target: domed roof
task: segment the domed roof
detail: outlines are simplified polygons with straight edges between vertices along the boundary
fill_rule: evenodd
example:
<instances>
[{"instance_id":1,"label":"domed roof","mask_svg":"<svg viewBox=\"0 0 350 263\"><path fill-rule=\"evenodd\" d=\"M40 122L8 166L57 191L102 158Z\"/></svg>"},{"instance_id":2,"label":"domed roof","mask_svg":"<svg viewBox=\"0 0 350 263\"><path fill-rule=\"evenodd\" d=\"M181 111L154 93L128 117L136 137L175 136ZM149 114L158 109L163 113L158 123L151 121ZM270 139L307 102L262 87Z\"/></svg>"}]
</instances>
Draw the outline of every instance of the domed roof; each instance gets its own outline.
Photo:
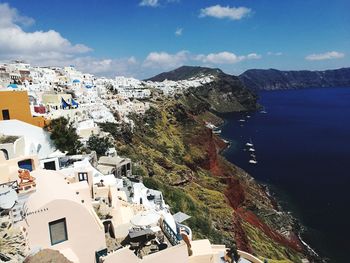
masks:
<instances>
[{"instance_id":1,"label":"domed roof","mask_svg":"<svg viewBox=\"0 0 350 263\"><path fill-rule=\"evenodd\" d=\"M18 88L17 84L10 84L6 87L13 88Z\"/></svg>"},{"instance_id":2,"label":"domed roof","mask_svg":"<svg viewBox=\"0 0 350 263\"><path fill-rule=\"evenodd\" d=\"M91 85L86 85L85 87L89 89L93 88L93 86Z\"/></svg>"},{"instance_id":3,"label":"domed roof","mask_svg":"<svg viewBox=\"0 0 350 263\"><path fill-rule=\"evenodd\" d=\"M80 83L80 80L76 79L75 80L74 78L73 83Z\"/></svg>"}]
</instances>

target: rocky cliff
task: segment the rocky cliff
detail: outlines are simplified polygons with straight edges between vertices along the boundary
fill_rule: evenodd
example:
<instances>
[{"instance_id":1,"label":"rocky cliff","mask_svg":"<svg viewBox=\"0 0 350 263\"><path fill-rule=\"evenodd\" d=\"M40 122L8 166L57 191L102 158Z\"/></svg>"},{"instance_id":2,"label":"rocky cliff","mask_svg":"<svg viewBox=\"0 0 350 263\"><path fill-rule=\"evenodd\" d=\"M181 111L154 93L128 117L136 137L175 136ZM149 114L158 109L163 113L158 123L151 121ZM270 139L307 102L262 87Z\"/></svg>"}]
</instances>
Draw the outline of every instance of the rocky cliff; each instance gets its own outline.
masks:
<instances>
[{"instance_id":1,"label":"rocky cliff","mask_svg":"<svg viewBox=\"0 0 350 263\"><path fill-rule=\"evenodd\" d=\"M340 68L342 69L319 71L282 71L274 69L269 69L265 70L259 69L254 69L248 70L239 76L239 78L249 89L257 91L260 90L269 90L290 89L313 88L328 87L326 88L337 87L350 87L350 68Z\"/></svg>"},{"instance_id":2,"label":"rocky cliff","mask_svg":"<svg viewBox=\"0 0 350 263\"><path fill-rule=\"evenodd\" d=\"M136 164L133 168L135 173L141 175L145 184L149 187L161 190L167 203L170 205L172 212L182 211L192 216L186 223L193 230L194 238L208 238L214 243L218 244L223 243L231 247L236 247L256 255L263 259L269 259L269 262L298 262L307 257L316 263L297 237L297 225L294 219L287 213L282 212L276 203L258 183L248 174L221 156L220 151L225 148L225 143L208 128L204 126L205 121L213 121L220 122L219 118L209 111L192 102L186 95L172 100L166 99L160 100L143 116L132 116L135 126L131 141L116 137L118 154L130 157Z\"/></svg>"}]
</instances>

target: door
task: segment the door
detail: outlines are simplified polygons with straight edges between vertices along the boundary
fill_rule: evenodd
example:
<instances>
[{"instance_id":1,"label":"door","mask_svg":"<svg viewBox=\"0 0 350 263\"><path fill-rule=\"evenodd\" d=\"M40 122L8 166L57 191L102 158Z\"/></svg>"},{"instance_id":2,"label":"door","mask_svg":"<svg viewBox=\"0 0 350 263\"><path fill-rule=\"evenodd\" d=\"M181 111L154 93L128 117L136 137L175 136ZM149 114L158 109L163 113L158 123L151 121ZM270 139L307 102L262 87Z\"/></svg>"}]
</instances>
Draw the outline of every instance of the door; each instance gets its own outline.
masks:
<instances>
[{"instance_id":1,"label":"door","mask_svg":"<svg viewBox=\"0 0 350 263\"><path fill-rule=\"evenodd\" d=\"M2 110L2 116L3 120L10 120L10 116L9 111L7 108L6 110Z\"/></svg>"}]
</instances>

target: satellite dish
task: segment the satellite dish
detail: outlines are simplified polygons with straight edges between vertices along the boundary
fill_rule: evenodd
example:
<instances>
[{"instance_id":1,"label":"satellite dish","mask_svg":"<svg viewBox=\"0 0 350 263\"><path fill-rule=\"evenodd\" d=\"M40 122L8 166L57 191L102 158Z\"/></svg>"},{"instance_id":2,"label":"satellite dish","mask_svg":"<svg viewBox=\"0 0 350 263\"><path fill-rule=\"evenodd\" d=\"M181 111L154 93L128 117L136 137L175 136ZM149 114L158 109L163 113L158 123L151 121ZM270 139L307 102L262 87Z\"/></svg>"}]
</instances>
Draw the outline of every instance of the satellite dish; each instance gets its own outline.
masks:
<instances>
[{"instance_id":1,"label":"satellite dish","mask_svg":"<svg viewBox=\"0 0 350 263\"><path fill-rule=\"evenodd\" d=\"M1 187L0 185L0 208L5 210L7 209L11 209L15 204L18 199L17 193L16 192L13 188L6 185L2 185Z\"/></svg>"}]
</instances>

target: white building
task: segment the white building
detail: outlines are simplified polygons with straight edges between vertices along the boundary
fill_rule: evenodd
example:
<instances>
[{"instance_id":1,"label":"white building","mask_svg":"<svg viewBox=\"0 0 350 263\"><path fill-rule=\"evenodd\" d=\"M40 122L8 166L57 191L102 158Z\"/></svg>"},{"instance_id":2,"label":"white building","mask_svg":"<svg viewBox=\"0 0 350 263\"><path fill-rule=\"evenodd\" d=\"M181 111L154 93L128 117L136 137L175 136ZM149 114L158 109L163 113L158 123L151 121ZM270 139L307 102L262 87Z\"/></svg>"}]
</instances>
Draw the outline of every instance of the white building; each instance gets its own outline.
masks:
<instances>
[{"instance_id":1,"label":"white building","mask_svg":"<svg viewBox=\"0 0 350 263\"><path fill-rule=\"evenodd\" d=\"M22 137L24 138L24 154L29 155L34 155L32 154L38 155L39 159L45 158L49 155L55 151L55 149L52 145L49 134L41 128L18 120L7 120L3 121L0 121L0 134L7 135Z\"/></svg>"}]
</instances>

